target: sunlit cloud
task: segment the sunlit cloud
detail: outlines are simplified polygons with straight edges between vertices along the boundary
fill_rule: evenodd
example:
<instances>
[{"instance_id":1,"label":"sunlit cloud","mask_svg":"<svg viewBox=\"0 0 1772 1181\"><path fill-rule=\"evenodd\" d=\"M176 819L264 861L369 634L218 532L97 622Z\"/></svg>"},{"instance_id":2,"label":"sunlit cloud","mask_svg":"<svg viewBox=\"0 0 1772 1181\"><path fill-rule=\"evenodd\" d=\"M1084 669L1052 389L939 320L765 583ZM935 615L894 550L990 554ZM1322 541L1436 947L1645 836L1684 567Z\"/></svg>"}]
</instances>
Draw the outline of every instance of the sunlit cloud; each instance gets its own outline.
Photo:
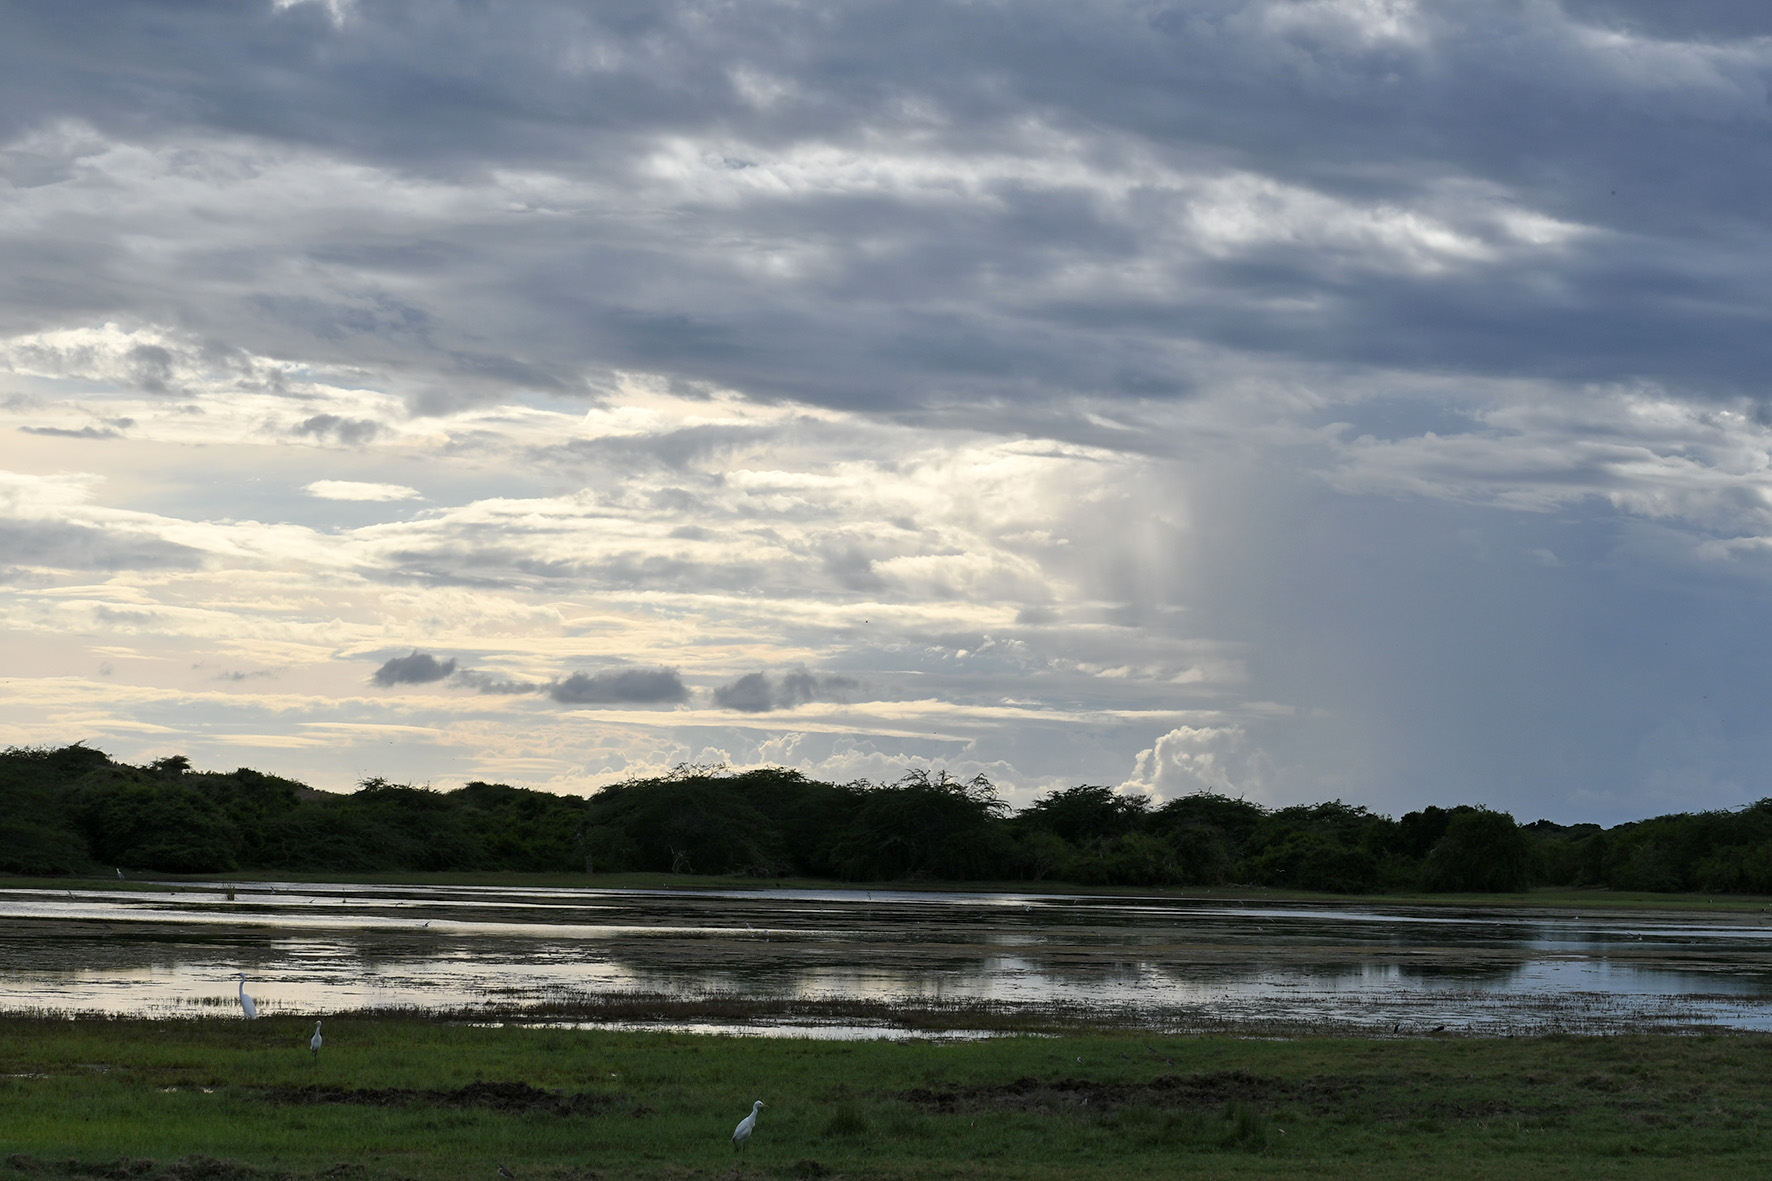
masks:
<instances>
[{"instance_id":1,"label":"sunlit cloud","mask_svg":"<svg viewBox=\"0 0 1772 1181\"><path fill-rule=\"evenodd\" d=\"M302 489L312 496L324 499L355 501L393 501L420 498L421 494L417 490L403 485L339 480L320 480L308 484Z\"/></svg>"}]
</instances>

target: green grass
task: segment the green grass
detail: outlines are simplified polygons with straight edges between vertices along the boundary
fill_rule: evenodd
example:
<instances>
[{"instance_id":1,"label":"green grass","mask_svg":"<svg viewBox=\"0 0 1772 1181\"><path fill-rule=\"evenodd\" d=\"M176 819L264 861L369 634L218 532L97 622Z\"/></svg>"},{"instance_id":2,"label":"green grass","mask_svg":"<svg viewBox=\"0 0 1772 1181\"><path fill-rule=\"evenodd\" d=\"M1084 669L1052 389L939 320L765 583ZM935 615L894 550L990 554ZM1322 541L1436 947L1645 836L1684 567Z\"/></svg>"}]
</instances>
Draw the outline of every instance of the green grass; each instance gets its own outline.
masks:
<instances>
[{"instance_id":1,"label":"green grass","mask_svg":"<svg viewBox=\"0 0 1772 1181\"><path fill-rule=\"evenodd\" d=\"M500 1162L524 1181L587 1181L591 1178L856 1178L1743 1177L1759 1175L1772 1153L1772 1130L1764 1119L1772 1037L1350 1040L1157 1039L1137 1036L1013 1037L974 1043L848 1043L458 1025L423 1019L340 1015L326 1021L327 1045L316 1063L304 1049L311 1024L293 1019L178 1021L0 1019L0 1178L102 1177L218 1181L266 1176L496 1181ZM527 1109L467 1104L475 1083L519 1083L559 1094ZM727 1138L754 1098L768 1101L749 1149L738 1157Z\"/></svg>"}]
</instances>

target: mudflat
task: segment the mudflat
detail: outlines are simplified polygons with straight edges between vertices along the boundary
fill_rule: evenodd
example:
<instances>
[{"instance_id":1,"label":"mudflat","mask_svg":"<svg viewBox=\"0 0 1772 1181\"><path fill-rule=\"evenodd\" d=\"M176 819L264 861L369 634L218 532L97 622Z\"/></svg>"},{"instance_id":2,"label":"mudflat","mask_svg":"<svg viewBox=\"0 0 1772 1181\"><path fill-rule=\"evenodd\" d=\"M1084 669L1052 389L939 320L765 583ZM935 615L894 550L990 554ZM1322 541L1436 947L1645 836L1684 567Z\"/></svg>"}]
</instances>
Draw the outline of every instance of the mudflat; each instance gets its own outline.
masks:
<instances>
[{"instance_id":1,"label":"mudflat","mask_svg":"<svg viewBox=\"0 0 1772 1181\"><path fill-rule=\"evenodd\" d=\"M1155 1034L1374 1035L1447 1029L1478 1035L1772 1030L1772 925L1761 911L1457 904L1432 905L1388 898L1308 899L758 887L695 890L452 884L160 883L148 888L0 889L0 1011L199 1017L236 1009L236 974L243 971L265 1015L405 1008L527 1020L675 1024L896 1025L901 1031L1135 1029Z\"/></svg>"}]
</instances>

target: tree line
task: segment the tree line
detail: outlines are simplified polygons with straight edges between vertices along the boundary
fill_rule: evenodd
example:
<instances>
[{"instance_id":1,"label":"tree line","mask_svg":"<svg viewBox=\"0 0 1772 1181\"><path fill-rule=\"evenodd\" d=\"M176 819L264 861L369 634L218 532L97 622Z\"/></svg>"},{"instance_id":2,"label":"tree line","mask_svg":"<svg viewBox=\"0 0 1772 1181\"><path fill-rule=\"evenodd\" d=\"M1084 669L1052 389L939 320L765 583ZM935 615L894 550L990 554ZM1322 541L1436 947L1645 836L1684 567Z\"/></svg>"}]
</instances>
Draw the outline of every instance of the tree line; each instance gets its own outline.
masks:
<instances>
[{"instance_id":1,"label":"tree line","mask_svg":"<svg viewBox=\"0 0 1772 1181\"><path fill-rule=\"evenodd\" d=\"M426 871L644 872L894 881L1042 882L1129 886L1255 885L1340 893L1518 891L1535 885L1772 894L1772 798L1737 810L1674 814L1615 826L1520 823L1505 813L1474 806L1429 807L1394 818L1340 802L1273 808L1208 792L1161 803L1088 784L1055 791L1012 813L989 781L915 771L892 783L830 783L778 768L734 773L695 767L607 786L586 799L479 781L448 792L367 778L348 796L245 768L228 773L194 771L182 756L135 767L77 745L0 750L0 872L44 877L127 870L180 874L274 871L347 874Z\"/></svg>"}]
</instances>

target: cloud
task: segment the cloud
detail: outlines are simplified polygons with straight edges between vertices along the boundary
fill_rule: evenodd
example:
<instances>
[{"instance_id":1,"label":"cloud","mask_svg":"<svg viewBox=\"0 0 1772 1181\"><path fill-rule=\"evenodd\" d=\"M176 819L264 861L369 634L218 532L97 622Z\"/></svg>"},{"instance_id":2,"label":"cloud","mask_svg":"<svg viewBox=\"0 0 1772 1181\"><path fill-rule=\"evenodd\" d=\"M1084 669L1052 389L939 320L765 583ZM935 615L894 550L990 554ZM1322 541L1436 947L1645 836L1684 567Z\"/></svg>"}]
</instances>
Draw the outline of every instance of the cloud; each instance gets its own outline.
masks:
<instances>
[{"instance_id":1,"label":"cloud","mask_svg":"<svg viewBox=\"0 0 1772 1181\"><path fill-rule=\"evenodd\" d=\"M334 414L326 413L312 416L298 423L292 430L292 434L332 440L343 445L354 446L369 442L382 432L382 425L370 420L345 418Z\"/></svg>"},{"instance_id":2,"label":"cloud","mask_svg":"<svg viewBox=\"0 0 1772 1181\"><path fill-rule=\"evenodd\" d=\"M539 692L549 688L549 684L512 679L481 670L463 669L454 674L456 682L470 687L481 694L514 695Z\"/></svg>"},{"instance_id":3,"label":"cloud","mask_svg":"<svg viewBox=\"0 0 1772 1181\"><path fill-rule=\"evenodd\" d=\"M110 439L122 437L117 430L109 428L97 428L90 425L77 429L26 425L18 429L25 433L45 436L86 439Z\"/></svg>"},{"instance_id":4,"label":"cloud","mask_svg":"<svg viewBox=\"0 0 1772 1181\"><path fill-rule=\"evenodd\" d=\"M423 497L417 490L406 486L393 484L335 480L321 480L309 483L302 488L310 495L322 499L357 501L393 501Z\"/></svg>"},{"instance_id":5,"label":"cloud","mask_svg":"<svg viewBox=\"0 0 1772 1181\"><path fill-rule=\"evenodd\" d=\"M1120 786L1122 791L1148 793L1162 800L1203 791L1229 795L1259 794L1264 785L1260 771L1263 760L1260 752L1249 752L1246 734L1241 727L1202 727L1182 726L1159 737L1154 746L1138 753L1131 777Z\"/></svg>"},{"instance_id":6,"label":"cloud","mask_svg":"<svg viewBox=\"0 0 1772 1181\"><path fill-rule=\"evenodd\" d=\"M430 654L414 650L409 656L391 658L378 668L372 677L373 683L383 686L429 683L447 678L456 670L455 658L440 661Z\"/></svg>"},{"instance_id":7,"label":"cloud","mask_svg":"<svg viewBox=\"0 0 1772 1181\"><path fill-rule=\"evenodd\" d=\"M1708 387L1749 386L1767 358L1756 327L1768 283L1750 260L1764 231L1753 203L1769 50L1757 23L1722 4L1668 32L1637 5L1208 4L1158 12L1134 3L1032 4L1016 12L936 3L711 13L685 0L628 20L566 4L526 4L519 15L452 9L412 43L410 3L371 5L340 24L311 18L315 5L242 11L222 21L148 3L100 40L69 21L13 19L0 91L11 176L56 182L20 188L0 303L35 309L34 322L89 323L112 307L170 307L161 318L198 326L196 352L146 337L100 356L42 359L161 393L231 374L269 384L279 371L244 358L292 355L395 376L411 406L439 415L520 389L574 392L627 371L775 399L903 414L991 412L1033 417L1081 392L1132 401L1187 395L1201 347L1270 358L1603 380L1655 370ZM376 422L331 412L307 417L309 436L361 445ZM128 228L153 224L159 256L132 253ZM1638 183L1644 153L1669 162L1669 183ZM179 47L164 71L148 75L144 44ZM49 303L35 274L62 275Z\"/></svg>"},{"instance_id":8,"label":"cloud","mask_svg":"<svg viewBox=\"0 0 1772 1181\"><path fill-rule=\"evenodd\" d=\"M0 625L11 638L2 741L109 729L301 751L334 787L355 781L372 749L403 761L390 775L519 774L571 791L622 769L726 755L871 776L964 760L1025 793L1069 779L1168 793L1200 786L1417 805L1426 795L1629 815L1633 802L1689 789L1720 807L1744 801L1772 743L1747 721L1772 707L1760 618L1772 573L1768 184L1772 19L1761 5L1604 0L1492 5L1354 0L958 4L913 0L810 6L331 3L205 7L139 0L94 23L72 6L0 6L0 399L0 469L91 461L97 472L0 479ZM497 664L437 679L459 693L369 693L349 660L407 635ZM891 699L796 722L797 746L760 743L770 712L848 695L838 677L835 669ZM451 493L427 512L341 512L332 498L419 502L397 473ZM211 668L278 668L275 683L160 680L200 651ZM712 690L690 709L537 710L540 693L569 705L694 701L687 684ZM123 671L102 686L66 673L104 659Z\"/></svg>"},{"instance_id":9,"label":"cloud","mask_svg":"<svg viewBox=\"0 0 1772 1181\"><path fill-rule=\"evenodd\" d=\"M225 389L287 393L295 366L147 326L130 328L111 321L94 326L66 327L14 335L0 343L0 367L31 377L68 379L135 390L154 395L188 395ZM0 287L0 305L4 304L4 289Z\"/></svg>"},{"instance_id":10,"label":"cloud","mask_svg":"<svg viewBox=\"0 0 1772 1181\"><path fill-rule=\"evenodd\" d=\"M0 552L8 563L75 570L102 570L106 571L195 569L203 564L203 551L143 531L98 527L81 523L0 519Z\"/></svg>"},{"instance_id":11,"label":"cloud","mask_svg":"<svg viewBox=\"0 0 1772 1181\"><path fill-rule=\"evenodd\" d=\"M659 704L682 702L689 694L675 668L628 669L590 674L578 672L548 686L549 697L563 704Z\"/></svg>"},{"instance_id":12,"label":"cloud","mask_svg":"<svg viewBox=\"0 0 1772 1181\"><path fill-rule=\"evenodd\" d=\"M840 676L817 676L804 670L795 670L775 679L763 672L747 674L713 690L714 702L721 708L750 713L787 709L813 701L842 701L847 692L857 687L858 682L851 678Z\"/></svg>"}]
</instances>

